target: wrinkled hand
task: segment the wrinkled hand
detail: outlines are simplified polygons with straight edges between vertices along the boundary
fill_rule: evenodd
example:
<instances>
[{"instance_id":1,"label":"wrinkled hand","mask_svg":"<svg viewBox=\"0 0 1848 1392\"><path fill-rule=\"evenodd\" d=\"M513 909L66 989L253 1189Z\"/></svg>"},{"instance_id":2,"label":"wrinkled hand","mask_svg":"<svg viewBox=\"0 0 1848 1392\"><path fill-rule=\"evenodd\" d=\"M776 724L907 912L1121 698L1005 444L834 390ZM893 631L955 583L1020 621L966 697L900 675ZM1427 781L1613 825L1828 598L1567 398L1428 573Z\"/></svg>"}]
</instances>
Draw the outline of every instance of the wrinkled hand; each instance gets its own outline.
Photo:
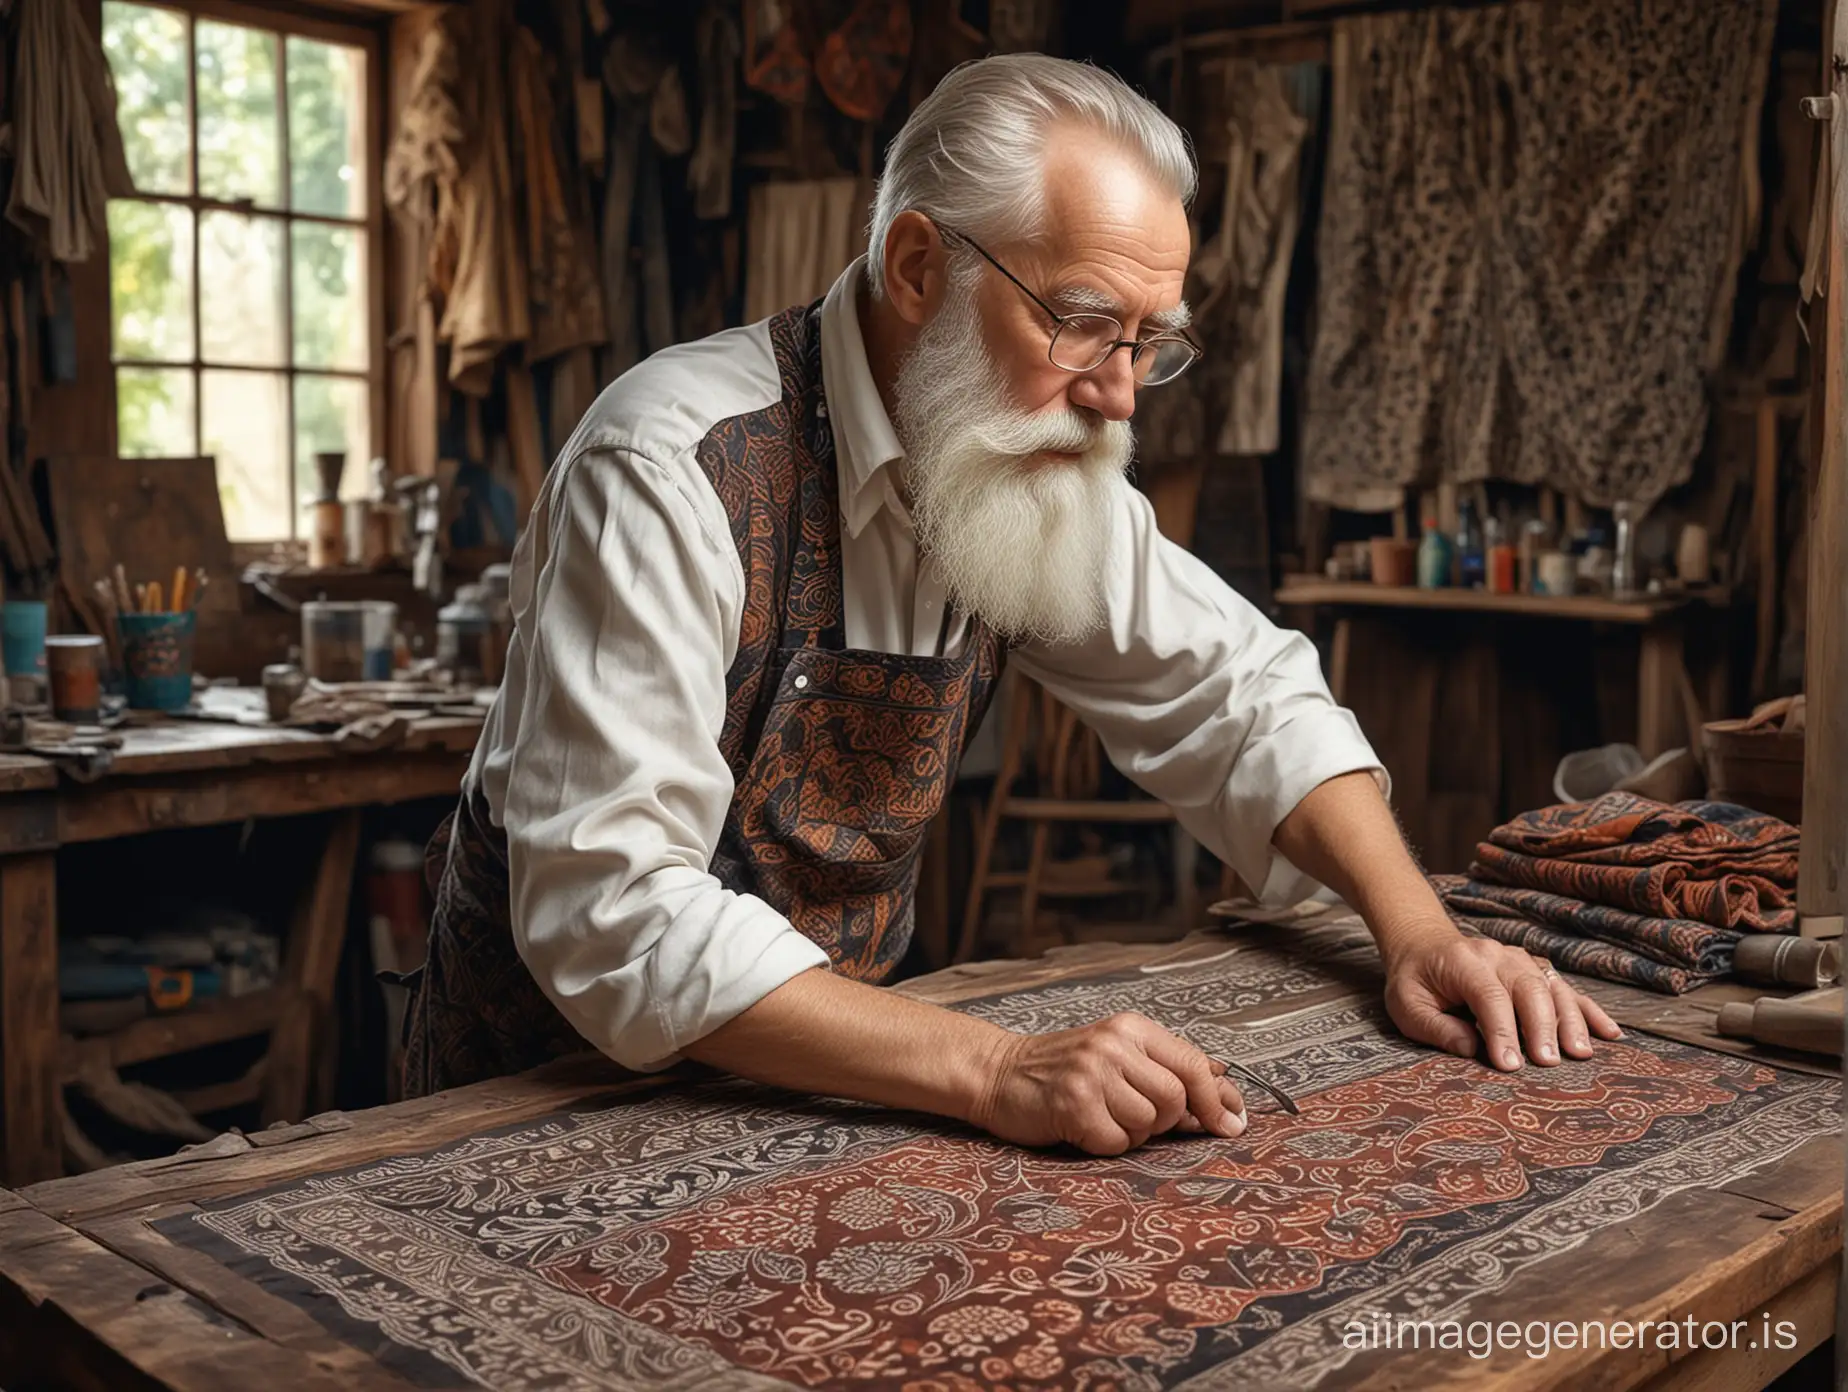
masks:
<instances>
[{"instance_id":1,"label":"wrinkled hand","mask_svg":"<svg viewBox=\"0 0 1848 1392\"><path fill-rule=\"evenodd\" d=\"M1592 1034L1609 1041L1621 1038L1621 1031L1601 1007L1574 989L1545 962L1520 949L1487 939L1464 937L1448 924L1387 956L1386 1004L1391 1018L1406 1036L1463 1057L1475 1056L1480 1036L1489 1063L1507 1071L1521 1067L1523 1039L1527 1055L1541 1065L1558 1064L1563 1055L1583 1059L1592 1053ZM1475 1017L1475 1026L1451 1012L1464 1007Z\"/></svg>"},{"instance_id":2,"label":"wrinkled hand","mask_svg":"<svg viewBox=\"0 0 1848 1392\"><path fill-rule=\"evenodd\" d=\"M996 1136L1021 1145L1042 1146L1066 1143L1097 1155L1116 1156L1143 1144L1152 1136L1178 1130L1236 1137L1247 1128L1246 1109L1237 1087L1224 1077L1225 1066L1140 1014L1125 1013L1079 1028L1040 1035L1011 1035L992 1059L982 1101L971 1120Z\"/></svg>"}]
</instances>

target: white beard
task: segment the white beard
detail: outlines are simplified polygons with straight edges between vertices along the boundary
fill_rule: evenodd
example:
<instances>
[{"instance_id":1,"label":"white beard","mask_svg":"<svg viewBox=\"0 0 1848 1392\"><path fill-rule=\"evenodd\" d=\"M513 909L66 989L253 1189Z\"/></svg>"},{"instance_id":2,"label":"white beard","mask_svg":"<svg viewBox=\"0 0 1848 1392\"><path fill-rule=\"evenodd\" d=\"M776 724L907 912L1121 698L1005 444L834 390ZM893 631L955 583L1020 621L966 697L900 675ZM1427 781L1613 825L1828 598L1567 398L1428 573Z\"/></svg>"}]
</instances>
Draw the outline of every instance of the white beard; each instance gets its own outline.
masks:
<instances>
[{"instance_id":1,"label":"white beard","mask_svg":"<svg viewBox=\"0 0 1848 1392\"><path fill-rule=\"evenodd\" d=\"M1010 639L1070 645L1096 631L1105 621L1105 585L1116 511L1134 443L1129 423L1073 410L1026 414L1007 400L999 371L982 340L974 294L953 285L941 310L925 325L894 383L895 426L906 452L906 474L921 550L938 564L953 603ZM1077 460L1033 458L1047 451L1082 454Z\"/></svg>"}]
</instances>

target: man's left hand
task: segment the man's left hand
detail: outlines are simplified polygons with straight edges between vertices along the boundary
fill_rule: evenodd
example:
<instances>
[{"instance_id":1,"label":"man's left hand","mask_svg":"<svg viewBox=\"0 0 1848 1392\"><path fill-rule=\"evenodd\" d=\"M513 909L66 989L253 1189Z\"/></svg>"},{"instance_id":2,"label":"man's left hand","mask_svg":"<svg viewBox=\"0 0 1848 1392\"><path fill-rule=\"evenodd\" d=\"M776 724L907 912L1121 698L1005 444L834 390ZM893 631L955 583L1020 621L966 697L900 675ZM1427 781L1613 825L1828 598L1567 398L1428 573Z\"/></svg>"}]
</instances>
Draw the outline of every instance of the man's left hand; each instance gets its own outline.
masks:
<instances>
[{"instance_id":1,"label":"man's left hand","mask_svg":"<svg viewBox=\"0 0 1848 1392\"><path fill-rule=\"evenodd\" d=\"M1387 958L1386 1004L1394 1023L1410 1038L1460 1056L1475 1056L1480 1040L1492 1065L1507 1071L1521 1067L1523 1041L1526 1054L1541 1065L1554 1065L1565 1057L1586 1058L1592 1053L1592 1035L1611 1041L1623 1037L1617 1025L1600 1006L1575 989L1547 963L1519 949L1487 939L1464 937L1446 923L1444 929L1399 946ZM1474 1017L1475 1025L1451 1012L1466 1008Z\"/></svg>"}]
</instances>

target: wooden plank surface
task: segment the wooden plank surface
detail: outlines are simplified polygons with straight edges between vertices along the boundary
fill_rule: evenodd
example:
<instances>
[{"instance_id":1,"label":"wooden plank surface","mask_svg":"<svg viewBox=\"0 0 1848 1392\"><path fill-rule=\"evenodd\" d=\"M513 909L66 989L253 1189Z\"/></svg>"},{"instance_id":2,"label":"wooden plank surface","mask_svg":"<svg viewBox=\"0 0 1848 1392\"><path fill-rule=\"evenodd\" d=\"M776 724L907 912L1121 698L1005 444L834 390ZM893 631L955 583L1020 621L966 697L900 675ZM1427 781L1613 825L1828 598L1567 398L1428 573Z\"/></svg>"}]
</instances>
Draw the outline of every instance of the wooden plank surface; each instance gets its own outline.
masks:
<instances>
[{"instance_id":1,"label":"wooden plank surface","mask_svg":"<svg viewBox=\"0 0 1848 1392\"><path fill-rule=\"evenodd\" d=\"M1645 625L1697 602L1690 596L1655 598L1642 596L1622 601L1595 596L1554 597L1522 594L1504 595L1452 588L1430 590L1376 585L1366 582L1347 582L1288 577L1273 598L1279 605L1348 606L1504 614L1517 616L1562 618Z\"/></svg>"},{"instance_id":2,"label":"wooden plank surface","mask_svg":"<svg viewBox=\"0 0 1848 1392\"><path fill-rule=\"evenodd\" d=\"M1363 1353L1328 1385L1374 1388L1628 1388L1683 1374L1711 1387L1757 1386L1832 1331L1834 1276L1841 1231L1841 1142L1822 1136L1783 1160L1722 1188L1684 1191L1509 1279L1485 1317L1495 1320L1757 1320L1762 1309L1798 1325L1798 1348L1673 1357L1657 1349L1556 1350L1544 1360L1506 1349L1483 1361L1458 1353ZM298 1367L322 1373L349 1354L303 1315L220 1265L168 1244L148 1223L214 1198L432 1146L619 1092L673 1085L675 1078L628 1079L604 1060L579 1056L525 1074L346 1117L322 1117L262 1145L263 1137L223 1137L198 1151L32 1187L11 1200L34 1205L23 1211L0 1190L0 1302L32 1285L41 1303L73 1291L71 1270L4 1241L7 1219L64 1220L92 1262L105 1247L118 1254L108 1272L117 1285L155 1280L187 1293ZM1033 961L965 964L904 984L905 994L945 1003L1105 972L1197 960L1226 950L1227 936L1207 933L1169 944L1092 944L1059 950ZM130 1346L148 1372L173 1352L150 1330L144 1352L116 1326L90 1331L87 1317L60 1327L66 1339L99 1344L95 1357L119 1356L110 1340ZM363 1360L338 1365L348 1388L397 1387L390 1374ZM1377 990L1377 965L1361 962L1336 992ZM1241 933L1268 932L1280 940L1307 930L1300 921ZM217 1385L169 1380L168 1387Z\"/></svg>"},{"instance_id":3,"label":"wooden plank surface","mask_svg":"<svg viewBox=\"0 0 1848 1392\"><path fill-rule=\"evenodd\" d=\"M456 795L468 763L467 754L433 749L425 752L392 751L308 765L255 765L138 779L108 779L67 790L58 797L57 840L63 844L139 834L144 832L236 822L255 817L279 817Z\"/></svg>"},{"instance_id":4,"label":"wooden plank surface","mask_svg":"<svg viewBox=\"0 0 1848 1392\"><path fill-rule=\"evenodd\" d=\"M59 1116L57 935L55 865L53 856L44 853L0 859L0 1181L16 1185L56 1176L61 1170L62 1149Z\"/></svg>"},{"instance_id":5,"label":"wooden plank surface","mask_svg":"<svg viewBox=\"0 0 1848 1392\"><path fill-rule=\"evenodd\" d=\"M146 1388L172 1389L176 1392L223 1392L267 1386L335 1392L358 1385L389 1386L377 1365L348 1351L332 1356L283 1347L222 1314L191 1293L31 1208L0 1213L0 1362L10 1385L64 1387L109 1392Z\"/></svg>"}]
</instances>

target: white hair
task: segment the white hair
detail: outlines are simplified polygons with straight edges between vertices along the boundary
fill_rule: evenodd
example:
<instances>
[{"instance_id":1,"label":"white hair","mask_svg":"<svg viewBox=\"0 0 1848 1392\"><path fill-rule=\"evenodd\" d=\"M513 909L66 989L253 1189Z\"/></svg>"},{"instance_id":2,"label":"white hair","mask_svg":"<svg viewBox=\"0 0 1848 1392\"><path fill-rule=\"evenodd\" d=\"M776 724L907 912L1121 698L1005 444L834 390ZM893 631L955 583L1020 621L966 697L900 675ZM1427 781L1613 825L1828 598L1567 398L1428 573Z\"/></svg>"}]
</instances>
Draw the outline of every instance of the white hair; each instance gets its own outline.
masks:
<instances>
[{"instance_id":1,"label":"white hair","mask_svg":"<svg viewBox=\"0 0 1848 1392\"><path fill-rule=\"evenodd\" d=\"M963 64L949 73L911 114L887 150L883 176L879 180L869 228L867 274L873 295L883 294L883 258L888 231L899 213L915 209L939 224L980 240L1004 242L1032 234L1038 228L1043 206L1043 151L1049 127L1065 119L1087 125L1142 159L1150 172L1184 203L1192 201L1197 171L1185 132L1158 107L1115 76L1089 64L1032 53L993 56Z\"/></svg>"}]
</instances>

